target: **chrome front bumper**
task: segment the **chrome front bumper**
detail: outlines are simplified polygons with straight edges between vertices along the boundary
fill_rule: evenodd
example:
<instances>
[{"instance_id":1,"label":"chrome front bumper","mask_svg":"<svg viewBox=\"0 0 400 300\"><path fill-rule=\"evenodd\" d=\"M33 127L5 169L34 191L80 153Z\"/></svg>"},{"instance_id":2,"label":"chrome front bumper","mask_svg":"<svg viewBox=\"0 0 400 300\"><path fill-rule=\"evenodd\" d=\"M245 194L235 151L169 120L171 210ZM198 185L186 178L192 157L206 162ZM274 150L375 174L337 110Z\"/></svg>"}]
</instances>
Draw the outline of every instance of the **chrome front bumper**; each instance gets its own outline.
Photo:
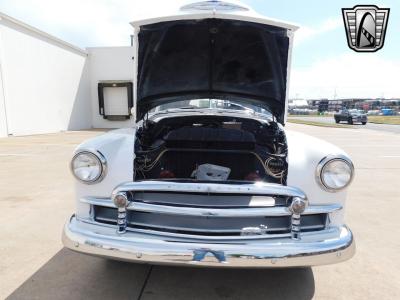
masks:
<instances>
[{"instance_id":1,"label":"chrome front bumper","mask_svg":"<svg viewBox=\"0 0 400 300\"><path fill-rule=\"evenodd\" d=\"M64 246L78 252L115 259L141 263L217 267L233 267L254 268L311 266L337 263L351 258L355 252L355 245L351 231L345 226L339 228L335 227L314 233L305 233L303 238L298 241L287 238L272 238L252 237L221 241L211 240L198 241L177 239L160 235L131 232L121 235L117 234L115 228L103 226L98 224L90 224L77 220L74 215L65 225L62 238Z\"/></svg>"}]
</instances>

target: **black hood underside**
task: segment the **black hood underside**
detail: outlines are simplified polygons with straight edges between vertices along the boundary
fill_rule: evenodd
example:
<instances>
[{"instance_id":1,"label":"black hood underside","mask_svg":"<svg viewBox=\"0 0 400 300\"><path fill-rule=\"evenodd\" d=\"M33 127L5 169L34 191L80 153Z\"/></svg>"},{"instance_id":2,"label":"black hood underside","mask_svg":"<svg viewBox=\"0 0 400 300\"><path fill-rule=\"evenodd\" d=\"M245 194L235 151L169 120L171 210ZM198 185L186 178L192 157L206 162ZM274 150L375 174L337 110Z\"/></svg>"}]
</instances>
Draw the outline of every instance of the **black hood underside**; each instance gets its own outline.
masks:
<instances>
[{"instance_id":1,"label":"black hood underside","mask_svg":"<svg viewBox=\"0 0 400 300\"><path fill-rule=\"evenodd\" d=\"M203 19L201 20L184 20L165 22L141 26L138 38L139 43L137 96L137 116L139 120L152 108L167 103L183 100L211 98L237 100L259 105L271 111L281 124L284 120L286 93L287 66L289 43L286 29L267 25L236 20L216 19Z\"/></svg>"}]
</instances>

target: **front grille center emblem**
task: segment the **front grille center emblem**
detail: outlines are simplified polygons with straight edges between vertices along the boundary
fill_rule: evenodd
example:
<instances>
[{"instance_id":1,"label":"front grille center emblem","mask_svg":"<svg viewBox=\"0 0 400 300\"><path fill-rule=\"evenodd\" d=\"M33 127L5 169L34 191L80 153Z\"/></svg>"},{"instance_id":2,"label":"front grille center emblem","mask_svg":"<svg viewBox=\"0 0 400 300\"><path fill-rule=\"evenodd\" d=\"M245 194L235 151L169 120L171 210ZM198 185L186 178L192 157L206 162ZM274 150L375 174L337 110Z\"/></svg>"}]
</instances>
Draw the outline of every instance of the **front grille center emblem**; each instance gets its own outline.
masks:
<instances>
[{"instance_id":1,"label":"front grille center emblem","mask_svg":"<svg viewBox=\"0 0 400 300\"><path fill-rule=\"evenodd\" d=\"M384 43L390 8L380 8L374 5L358 5L351 8L343 8L342 10L343 18L345 26L348 45L351 49L357 52L373 52L377 51L383 47Z\"/></svg>"}]
</instances>

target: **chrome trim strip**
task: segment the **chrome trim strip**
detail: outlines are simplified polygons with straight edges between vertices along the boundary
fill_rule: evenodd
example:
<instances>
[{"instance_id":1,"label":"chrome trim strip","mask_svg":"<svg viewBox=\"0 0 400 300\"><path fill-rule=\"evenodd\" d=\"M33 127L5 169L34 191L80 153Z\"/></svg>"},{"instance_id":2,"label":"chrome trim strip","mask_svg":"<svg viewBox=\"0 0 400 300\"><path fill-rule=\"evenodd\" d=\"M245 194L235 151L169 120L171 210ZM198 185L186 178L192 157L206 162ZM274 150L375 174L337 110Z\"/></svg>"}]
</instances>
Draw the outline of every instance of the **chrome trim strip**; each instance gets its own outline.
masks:
<instances>
[{"instance_id":1,"label":"chrome trim strip","mask_svg":"<svg viewBox=\"0 0 400 300\"><path fill-rule=\"evenodd\" d=\"M88 225L78 221L74 216L64 227L62 239L64 246L78 252L128 261L157 264L226 267L264 268L269 267L292 267L322 265L336 263L350 259L355 254L355 244L352 233L346 226L340 227L335 227L331 234L327 234L328 231L322 231L310 238L296 241L289 238L283 239L246 240L239 243L226 241L222 243L215 243L208 241L190 242L190 241L159 238L135 233L127 233L122 236L117 235L114 230L94 225Z\"/></svg>"},{"instance_id":2,"label":"chrome trim strip","mask_svg":"<svg viewBox=\"0 0 400 300\"><path fill-rule=\"evenodd\" d=\"M306 199L305 193L296 187L285 186L278 184L259 182L252 184L233 184L211 183L180 182L148 181L139 181L137 182L127 182L120 185L114 189L113 193L132 191L132 192L139 191L166 192L176 192L199 193L224 193L241 194L260 195L281 196L298 197Z\"/></svg>"},{"instance_id":3,"label":"chrome trim strip","mask_svg":"<svg viewBox=\"0 0 400 300\"><path fill-rule=\"evenodd\" d=\"M286 203L289 197L279 197L280 198L276 197L261 195L234 195L238 197L248 198L248 202L234 201L226 202L227 198L232 199L232 195L214 194L212 196L205 194L195 194L175 193L171 193L157 192L136 192L134 195L134 201L164 205L180 206L201 207L218 207L222 208L231 207L237 207L237 208L245 206L252 207L272 207ZM203 198L206 202L198 201ZM172 198L167 196L172 195Z\"/></svg>"},{"instance_id":4,"label":"chrome trim strip","mask_svg":"<svg viewBox=\"0 0 400 300\"><path fill-rule=\"evenodd\" d=\"M164 214L178 215L197 216L229 217L238 217L267 216L287 216L291 214L287 207L270 207L256 208L252 207L246 208L225 208L227 209L188 207L170 206L137 202L131 202L127 209L130 210ZM328 213L331 213L342 209L341 204L332 204L328 205L309 205L301 215ZM116 208L111 199L105 198L86 197L80 199L81 202L105 207Z\"/></svg>"},{"instance_id":5,"label":"chrome trim strip","mask_svg":"<svg viewBox=\"0 0 400 300\"><path fill-rule=\"evenodd\" d=\"M267 215L272 210L274 210L278 207L258 208L228 208L224 209L206 208L179 207L175 206L166 206L135 202L132 202L128 209L130 210L160 214L195 216L218 217L247 217ZM271 214L278 215L287 214L286 208L283 207Z\"/></svg>"},{"instance_id":6,"label":"chrome trim strip","mask_svg":"<svg viewBox=\"0 0 400 300\"><path fill-rule=\"evenodd\" d=\"M114 205L113 201L109 198L91 197L82 197L84 198L80 198L80 202L89 204L94 205L116 208L115 203Z\"/></svg>"},{"instance_id":7,"label":"chrome trim strip","mask_svg":"<svg viewBox=\"0 0 400 300\"><path fill-rule=\"evenodd\" d=\"M291 214L286 207L276 207L254 208L228 208L224 209L204 208L181 207L171 206L156 205L136 202L132 202L128 209L130 210L154 213L174 215L197 216L227 217L242 217L265 216L286 216ZM308 209L302 214L314 214L316 213L311 205L310 209ZM321 211L320 206L316 210ZM333 210L337 210L336 206ZM325 210L324 213L328 213Z\"/></svg>"}]
</instances>

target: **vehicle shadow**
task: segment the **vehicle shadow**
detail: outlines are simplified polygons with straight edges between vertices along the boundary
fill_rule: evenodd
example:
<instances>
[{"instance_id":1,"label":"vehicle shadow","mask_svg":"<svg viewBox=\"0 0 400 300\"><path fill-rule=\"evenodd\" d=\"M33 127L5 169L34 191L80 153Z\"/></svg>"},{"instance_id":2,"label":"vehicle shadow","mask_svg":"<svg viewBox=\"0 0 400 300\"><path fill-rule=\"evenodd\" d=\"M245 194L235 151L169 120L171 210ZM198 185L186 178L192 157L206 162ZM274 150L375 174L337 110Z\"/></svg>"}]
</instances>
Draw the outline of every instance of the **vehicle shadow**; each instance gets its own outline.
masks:
<instances>
[{"instance_id":1,"label":"vehicle shadow","mask_svg":"<svg viewBox=\"0 0 400 300\"><path fill-rule=\"evenodd\" d=\"M315 290L313 273L311 268L269 269L227 269L205 268L190 268L158 266L154 266L151 272L149 279L143 292L142 299L312 299Z\"/></svg>"},{"instance_id":2,"label":"vehicle shadow","mask_svg":"<svg viewBox=\"0 0 400 300\"><path fill-rule=\"evenodd\" d=\"M229 269L152 266L114 261L78 254L66 249L62 249L42 267L10 295L7 299L150 299L307 299L313 298L315 288L313 272L311 268L285 269Z\"/></svg>"}]
</instances>

